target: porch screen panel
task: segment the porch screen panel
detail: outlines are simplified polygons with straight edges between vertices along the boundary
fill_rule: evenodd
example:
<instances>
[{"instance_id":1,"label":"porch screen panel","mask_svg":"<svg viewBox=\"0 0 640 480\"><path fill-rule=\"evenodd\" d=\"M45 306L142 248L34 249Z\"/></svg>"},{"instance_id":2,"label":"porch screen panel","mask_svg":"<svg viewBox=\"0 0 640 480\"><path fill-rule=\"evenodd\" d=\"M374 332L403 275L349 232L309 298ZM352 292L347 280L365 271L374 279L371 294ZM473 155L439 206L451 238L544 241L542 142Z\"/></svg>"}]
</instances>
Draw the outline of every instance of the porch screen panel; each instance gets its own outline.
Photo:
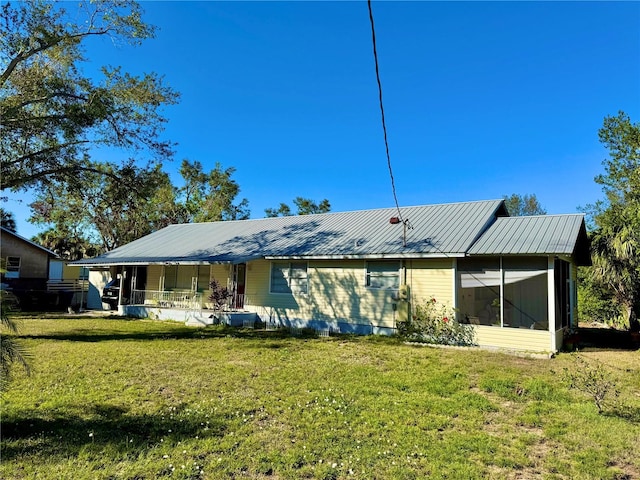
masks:
<instances>
[{"instance_id":1,"label":"porch screen panel","mask_svg":"<svg viewBox=\"0 0 640 480\"><path fill-rule=\"evenodd\" d=\"M548 330L548 306L547 297L548 289L547 258L532 257L528 258L512 258L504 257L503 261L504 279L504 326L506 327Z\"/></svg>"},{"instance_id":2,"label":"porch screen panel","mask_svg":"<svg viewBox=\"0 0 640 480\"><path fill-rule=\"evenodd\" d=\"M485 258L460 259L457 264L459 289L458 294L458 306L460 321L478 325L495 325L500 326L500 293L501 275L499 258Z\"/></svg>"},{"instance_id":3,"label":"porch screen panel","mask_svg":"<svg viewBox=\"0 0 640 480\"><path fill-rule=\"evenodd\" d=\"M177 265L165 265L164 277L165 275L164 286L165 290L175 289L177 285Z\"/></svg>"},{"instance_id":4,"label":"porch screen panel","mask_svg":"<svg viewBox=\"0 0 640 480\"><path fill-rule=\"evenodd\" d=\"M196 268L198 268L198 278L197 283L198 291L205 292L209 292L210 272L210 265L201 265Z\"/></svg>"},{"instance_id":5,"label":"porch screen panel","mask_svg":"<svg viewBox=\"0 0 640 480\"><path fill-rule=\"evenodd\" d=\"M176 289L181 290L191 290L192 286L192 280L194 276L195 272L195 266L191 265L178 265L177 272L177 276Z\"/></svg>"}]
</instances>

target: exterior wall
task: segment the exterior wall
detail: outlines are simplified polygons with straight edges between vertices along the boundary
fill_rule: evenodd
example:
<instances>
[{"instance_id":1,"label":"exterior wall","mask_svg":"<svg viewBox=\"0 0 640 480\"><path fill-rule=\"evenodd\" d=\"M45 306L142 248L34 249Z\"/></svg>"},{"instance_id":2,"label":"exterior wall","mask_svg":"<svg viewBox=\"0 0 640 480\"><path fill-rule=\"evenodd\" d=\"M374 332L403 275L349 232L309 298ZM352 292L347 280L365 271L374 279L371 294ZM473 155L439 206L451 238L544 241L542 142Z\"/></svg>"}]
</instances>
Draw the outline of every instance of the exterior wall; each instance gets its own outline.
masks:
<instances>
[{"instance_id":1,"label":"exterior wall","mask_svg":"<svg viewBox=\"0 0 640 480\"><path fill-rule=\"evenodd\" d=\"M262 260L249 263L247 267L246 301L244 307L257 311L260 316L278 324L290 326L304 326L312 321L321 328L325 326L351 331L394 333L398 319L398 303L395 298L397 291L365 287L366 263L361 260L329 261L312 261L308 263L308 292L304 294L269 294L271 261ZM418 260L407 263L400 282L410 285L412 301L420 301L435 297L440 301L453 305L454 273L451 259L437 260Z\"/></svg>"},{"instance_id":2,"label":"exterior wall","mask_svg":"<svg viewBox=\"0 0 640 480\"><path fill-rule=\"evenodd\" d=\"M518 350L536 352L550 352L550 335L548 331L542 330L533 330L522 328L506 328L480 325L474 326L476 333L476 341L479 346L501 349Z\"/></svg>"},{"instance_id":3,"label":"exterior wall","mask_svg":"<svg viewBox=\"0 0 640 480\"><path fill-rule=\"evenodd\" d=\"M102 292L105 286L113 276L107 268L103 270L91 270L89 273L89 287L87 297L87 302L86 304L88 309L101 310L105 309L102 303L101 298Z\"/></svg>"},{"instance_id":4,"label":"exterior wall","mask_svg":"<svg viewBox=\"0 0 640 480\"><path fill-rule=\"evenodd\" d=\"M37 285L45 289L49 271L49 254L21 239L3 231L0 244L0 255L4 261L10 256L20 257L20 264L19 277L10 281L17 284L25 284L31 281L39 281L43 285Z\"/></svg>"},{"instance_id":5,"label":"exterior wall","mask_svg":"<svg viewBox=\"0 0 640 480\"><path fill-rule=\"evenodd\" d=\"M454 307L454 296L455 271L453 267L454 259L426 259L424 260L414 260L406 262L406 283L410 286L411 290L410 296L412 304L420 303L434 297L440 303L444 303Z\"/></svg>"},{"instance_id":6,"label":"exterior wall","mask_svg":"<svg viewBox=\"0 0 640 480\"><path fill-rule=\"evenodd\" d=\"M86 273L86 270L80 267L76 266L71 266L65 263L62 268L62 280L71 280L80 279L83 269Z\"/></svg>"}]
</instances>

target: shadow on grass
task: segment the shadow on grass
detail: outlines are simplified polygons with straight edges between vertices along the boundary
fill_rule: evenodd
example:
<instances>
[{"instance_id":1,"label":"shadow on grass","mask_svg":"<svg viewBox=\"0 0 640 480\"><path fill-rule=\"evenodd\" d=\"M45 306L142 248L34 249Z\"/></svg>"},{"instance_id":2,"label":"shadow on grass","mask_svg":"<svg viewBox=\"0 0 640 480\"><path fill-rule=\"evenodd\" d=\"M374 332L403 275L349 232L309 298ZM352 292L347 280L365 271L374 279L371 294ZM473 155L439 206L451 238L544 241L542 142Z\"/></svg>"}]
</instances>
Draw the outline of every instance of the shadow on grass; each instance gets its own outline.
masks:
<instances>
[{"instance_id":1,"label":"shadow on grass","mask_svg":"<svg viewBox=\"0 0 640 480\"><path fill-rule=\"evenodd\" d=\"M580 349L587 348L591 350L637 350L640 346L637 342L634 342L630 332L604 328L600 328L578 327L579 339L579 345Z\"/></svg>"},{"instance_id":2,"label":"shadow on grass","mask_svg":"<svg viewBox=\"0 0 640 480\"><path fill-rule=\"evenodd\" d=\"M22 334L17 336L23 339L50 340L80 342L94 342L128 340L148 341L157 340L165 340L229 338L240 338L250 340L305 340L319 338L317 333L313 330L298 331L293 333L286 329L271 330L249 329L223 325L208 326L204 328L198 328L178 326L172 326L166 330L156 329L145 331L137 330L133 328L129 331L125 330L111 330L97 325L95 329L91 328L73 329L54 333L32 334ZM365 341L372 342L395 343L399 342L395 337L381 336L362 336L345 334L328 338L323 340L338 340L342 342L354 341L355 342ZM273 344L266 344L267 347L274 348Z\"/></svg>"},{"instance_id":3,"label":"shadow on grass","mask_svg":"<svg viewBox=\"0 0 640 480\"><path fill-rule=\"evenodd\" d=\"M49 419L33 418L2 419L2 457L4 462L22 456L54 457L63 458L75 456L83 449L94 449L98 452L107 451L111 454L125 454L149 449L163 442L174 444L187 439L225 436L227 425L222 418L182 414L178 408L173 414L132 415L124 408L112 405L94 405L87 414L88 418L79 418L75 416L60 416Z\"/></svg>"},{"instance_id":4,"label":"shadow on grass","mask_svg":"<svg viewBox=\"0 0 640 480\"><path fill-rule=\"evenodd\" d=\"M604 410L603 415L612 417L616 417L621 418L632 423L640 424L640 407L635 406L623 405L619 405L614 407L610 410Z\"/></svg>"},{"instance_id":5,"label":"shadow on grass","mask_svg":"<svg viewBox=\"0 0 640 480\"><path fill-rule=\"evenodd\" d=\"M261 340L266 339L307 338L299 336L295 337L286 330L267 331L263 330L244 329L227 326L212 326L204 328L175 327L164 330L138 331L111 331L99 328L93 329L86 328L69 330L62 332L38 334L29 334L17 335L21 338L28 339L50 340L84 342L95 342L119 340L154 340L187 339L222 338L229 337Z\"/></svg>"}]
</instances>

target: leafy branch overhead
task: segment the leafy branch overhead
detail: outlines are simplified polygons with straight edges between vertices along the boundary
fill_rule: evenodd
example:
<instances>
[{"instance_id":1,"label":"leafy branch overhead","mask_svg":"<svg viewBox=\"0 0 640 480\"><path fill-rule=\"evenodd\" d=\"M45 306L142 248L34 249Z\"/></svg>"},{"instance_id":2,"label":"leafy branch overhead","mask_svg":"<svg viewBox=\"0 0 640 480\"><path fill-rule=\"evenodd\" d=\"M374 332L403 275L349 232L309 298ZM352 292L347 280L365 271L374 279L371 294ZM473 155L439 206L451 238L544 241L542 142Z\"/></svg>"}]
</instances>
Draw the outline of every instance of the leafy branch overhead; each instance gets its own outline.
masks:
<instances>
[{"instance_id":1,"label":"leafy branch overhead","mask_svg":"<svg viewBox=\"0 0 640 480\"><path fill-rule=\"evenodd\" d=\"M15 3L5 3L0 10L0 63L5 67L0 74L0 154L2 160L2 189L18 189L38 186L51 180L69 179L81 171L103 173L91 157L91 151L97 147L117 148L131 155L148 154L147 160L159 161L172 156L172 144L160 138L166 120L159 111L161 106L176 103L178 94L163 84L161 77L153 73L138 77L122 72L119 67L102 67L100 80L83 75L80 66L85 59L82 44L88 37L107 36L115 43L136 45L153 36L154 28L142 22L140 6L135 2L110 0L101 2L57 3L38 0Z\"/></svg>"}]
</instances>

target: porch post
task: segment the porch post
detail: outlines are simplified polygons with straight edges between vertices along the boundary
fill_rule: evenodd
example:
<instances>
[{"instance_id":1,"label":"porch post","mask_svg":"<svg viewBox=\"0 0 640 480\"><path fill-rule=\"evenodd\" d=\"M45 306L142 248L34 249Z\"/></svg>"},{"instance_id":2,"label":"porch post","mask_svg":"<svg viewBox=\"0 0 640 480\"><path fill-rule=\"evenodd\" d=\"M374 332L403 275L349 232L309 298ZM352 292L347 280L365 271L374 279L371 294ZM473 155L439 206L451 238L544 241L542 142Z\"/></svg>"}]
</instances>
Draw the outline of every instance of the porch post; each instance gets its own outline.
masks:
<instances>
[{"instance_id":1,"label":"porch post","mask_svg":"<svg viewBox=\"0 0 640 480\"><path fill-rule=\"evenodd\" d=\"M118 300L118 314L121 315L125 315L124 306L122 303L124 288L124 283L126 276L126 268L123 266L121 275L120 276Z\"/></svg>"},{"instance_id":2,"label":"porch post","mask_svg":"<svg viewBox=\"0 0 640 480\"><path fill-rule=\"evenodd\" d=\"M548 258L548 269L547 274L548 288L547 292L548 302L548 328L550 336L550 348L551 352L557 352L556 336L555 332L556 328L556 320L555 315L556 311L555 286L555 280L554 257L550 256Z\"/></svg>"},{"instance_id":3,"label":"porch post","mask_svg":"<svg viewBox=\"0 0 640 480\"><path fill-rule=\"evenodd\" d=\"M577 298L576 292L577 286L577 267L571 262L569 265L569 292L570 296L569 303L570 307L569 308L569 326L572 331L578 327L577 310L577 306L576 302Z\"/></svg>"}]
</instances>

